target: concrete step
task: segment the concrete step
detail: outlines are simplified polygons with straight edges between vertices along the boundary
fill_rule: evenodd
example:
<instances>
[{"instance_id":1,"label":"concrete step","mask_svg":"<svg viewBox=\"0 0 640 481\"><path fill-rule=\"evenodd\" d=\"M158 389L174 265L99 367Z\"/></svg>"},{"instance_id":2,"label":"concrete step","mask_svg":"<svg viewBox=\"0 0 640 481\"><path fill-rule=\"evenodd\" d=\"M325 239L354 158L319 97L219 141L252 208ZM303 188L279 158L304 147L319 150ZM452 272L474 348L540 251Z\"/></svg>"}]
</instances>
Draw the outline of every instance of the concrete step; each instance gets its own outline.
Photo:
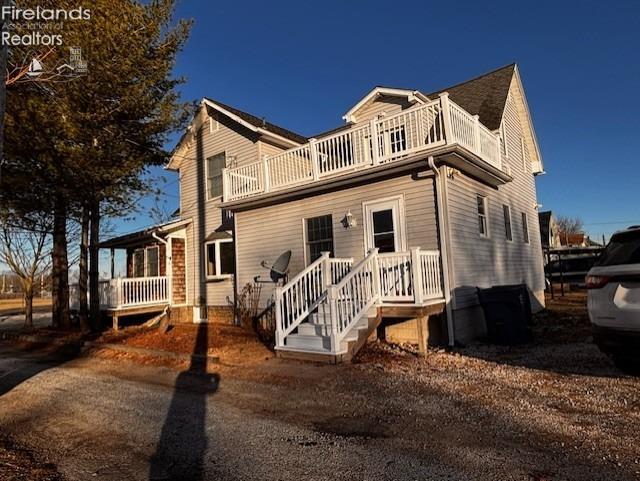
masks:
<instances>
[{"instance_id":1,"label":"concrete step","mask_svg":"<svg viewBox=\"0 0 640 481\"><path fill-rule=\"evenodd\" d=\"M325 324L312 323L303 323L299 325L297 333L300 335L319 336L329 336L331 331L331 327L329 323Z\"/></svg>"}]
</instances>

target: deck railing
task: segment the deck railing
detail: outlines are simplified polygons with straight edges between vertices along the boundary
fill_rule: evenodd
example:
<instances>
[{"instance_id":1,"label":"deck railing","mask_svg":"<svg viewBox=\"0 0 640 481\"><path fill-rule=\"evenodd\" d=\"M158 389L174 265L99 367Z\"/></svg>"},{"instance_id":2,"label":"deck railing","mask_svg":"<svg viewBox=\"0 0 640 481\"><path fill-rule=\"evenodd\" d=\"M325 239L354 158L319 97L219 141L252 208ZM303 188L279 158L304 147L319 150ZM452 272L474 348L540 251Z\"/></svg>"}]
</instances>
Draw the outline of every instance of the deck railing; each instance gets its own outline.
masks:
<instances>
[{"instance_id":1,"label":"deck railing","mask_svg":"<svg viewBox=\"0 0 640 481\"><path fill-rule=\"evenodd\" d=\"M260 161L238 167L223 169L223 201L232 201L306 184L358 170L370 168L379 164L392 162L445 145L460 145L494 167L502 170L499 137L480 123L477 115L473 116L449 99L447 94L443 94L436 100L413 107L393 115L385 116L321 138L313 139L308 143L273 156L266 156Z\"/></svg>"},{"instance_id":2,"label":"deck railing","mask_svg":"<svg viewBox=\"0 0 640 481\"><path fill-rule=\"evenodd\" d=\"M167 276L159 276L157 277L125 278L117 278L99 282L99 289L100 305L101 309L119 309L161 304L165 304L169 302L168 288ZM78 285L74 284L70 286L70 305L72 309L78 309Z\"/></svg>"},{"instance_id":3,"label":"deck railing","mask_svg":"<svg viewBox=\"0 0 640 481\"><path fill-rule=\"evenodd\" d=\"M380 253L374 248L359 264L353 265L353 259L332 259L327 252L288 282L285 286L276 288L275 297L276 321L276 346L285 347L285 337L290 334L317 308L324 313L329 312L331 324L331 347L336 353L340 342L351 327L371 306L392 303L421 306L443 298L439 251L415 248L408 252Z\"/></svg>"}]
</instances>

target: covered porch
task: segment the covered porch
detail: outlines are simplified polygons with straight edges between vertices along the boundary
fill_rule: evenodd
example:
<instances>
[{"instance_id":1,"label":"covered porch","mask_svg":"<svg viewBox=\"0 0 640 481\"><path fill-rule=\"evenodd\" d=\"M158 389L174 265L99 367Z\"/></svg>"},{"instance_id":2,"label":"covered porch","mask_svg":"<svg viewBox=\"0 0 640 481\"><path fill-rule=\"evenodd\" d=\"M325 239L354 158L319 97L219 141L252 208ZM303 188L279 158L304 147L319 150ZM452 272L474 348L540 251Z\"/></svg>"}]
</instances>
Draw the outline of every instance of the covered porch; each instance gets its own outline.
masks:
<instances>
[{"instance_id":1,"label":"covered porch","mask_svg":"<svg viewBox=\"0 0 640 481\"><path fill-rule=\"evenodd\" d=\"M124 317L164 311L170 306L185 305L187 297L186 274L186 230L189 220L178 220L107 240L100 244L100 249L110 249L110 278L99 281L100 310L112 319L113 327L116 331L119 326L119 319ZM116 250L124 250L126 254L124 273L116 276ZM77 284L71 286L71 309L78 309Z\"/></svg>"}]
</instances>

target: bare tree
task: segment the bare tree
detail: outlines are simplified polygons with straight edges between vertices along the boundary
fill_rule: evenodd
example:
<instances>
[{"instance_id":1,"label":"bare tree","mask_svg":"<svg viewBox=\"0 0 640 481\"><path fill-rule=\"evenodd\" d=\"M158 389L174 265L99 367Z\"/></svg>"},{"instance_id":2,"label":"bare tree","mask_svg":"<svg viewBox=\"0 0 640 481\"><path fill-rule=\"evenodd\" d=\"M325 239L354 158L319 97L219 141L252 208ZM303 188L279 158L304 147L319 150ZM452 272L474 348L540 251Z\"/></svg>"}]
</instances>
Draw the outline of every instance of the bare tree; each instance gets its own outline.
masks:
<instances>
[{"instance_id":1,"label":"bare tree","mask_svg":"<svg viewBox=\"0 0 640 481\"><path fill-rule=\"evenodd\" d=\"M12 225L5 215L0 220L0 261L6 264L19 280L22 288L25 310L25 328L33 328L33 300L35 287L41 276L49 271L51 263L50 225L46 222L31 223L28 227Z\"/></svg>"},{"instance_id":2,"label":"bare tree","mask_svg":"<svg viewBox=\"0 0 640 481\"><path fill-rule=\"evenodd\" d=\"M560 216L555 220L558 226L558 230L564 234L579 234L583 233L583 222L581 218L578 217Z\"/></svg>"}]
</instances>

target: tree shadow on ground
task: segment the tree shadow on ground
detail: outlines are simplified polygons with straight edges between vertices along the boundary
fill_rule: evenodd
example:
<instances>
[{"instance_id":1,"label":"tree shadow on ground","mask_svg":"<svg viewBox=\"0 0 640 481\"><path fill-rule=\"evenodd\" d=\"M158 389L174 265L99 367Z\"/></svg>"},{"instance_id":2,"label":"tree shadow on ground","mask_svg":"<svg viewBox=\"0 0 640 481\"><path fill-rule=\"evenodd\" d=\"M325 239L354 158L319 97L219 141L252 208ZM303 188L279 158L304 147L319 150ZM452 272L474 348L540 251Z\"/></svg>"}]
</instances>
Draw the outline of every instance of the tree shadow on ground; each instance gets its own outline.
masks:
<instances>
[{"instance_id":1,"label":"tree shadow on ground","mask_svg":"<svg viewBox=\"0 0 640 481\"><path fill-rule=\"evenodd\" d=\"M150 461L149 479L154 481L161 480L183 480L198 481L204 479L204 461L207 448L206 425L207 396L217 391L219 383L219 375L207 373L208 331L208 325L203 323L198 326L195 346L189 368L179 374L176 380L174 392L155 452Z\"/></svg>"},{"instance_id":2,"label":"tree shadow on ground","mask_svg":"<svg viewBox=\"0 0 640 481\"><path fill-rule=\"evenodd\" d=\"M72 343L55 346L32 344L18 346L6 344L0 346L0 357L11 358L11 364L0 363L0 397L9 392L19 385L42 372L65 363L75 358L81 353L81 343Z\"/></svg>"}]
</instances>

